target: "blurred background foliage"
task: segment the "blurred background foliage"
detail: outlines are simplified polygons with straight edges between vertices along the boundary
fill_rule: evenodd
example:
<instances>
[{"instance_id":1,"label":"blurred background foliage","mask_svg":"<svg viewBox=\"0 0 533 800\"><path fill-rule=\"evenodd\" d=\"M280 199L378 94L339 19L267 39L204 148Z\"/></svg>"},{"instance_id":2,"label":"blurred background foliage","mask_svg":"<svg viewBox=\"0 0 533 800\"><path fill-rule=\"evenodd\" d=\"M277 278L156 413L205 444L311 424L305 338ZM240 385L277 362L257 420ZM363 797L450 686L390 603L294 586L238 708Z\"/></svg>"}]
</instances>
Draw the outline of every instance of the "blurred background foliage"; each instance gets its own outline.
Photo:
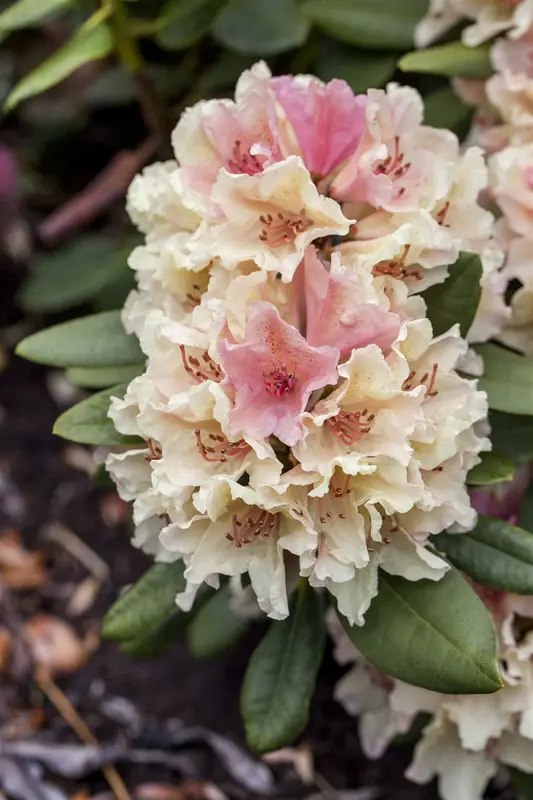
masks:
<instances>
[{"instance_id":1,"label":"blurred background foliage","mask_svg":"<svg viewBox=\"0 0 533 800\"><path fill-rule=\"evenodd\" d=\"M357 93L397 80L415 85L425 97L427 124L451 128L464 138L469 128L471 110L461 102L450 87L450 76L481 76L488 70L488 50L463 48L454 30L440 47L412 53L414 27L427 10L427 0L208 0L21 0L0 4L0 98L3 108L1 135L6 165L3 176L0 157L0 197L6 210L4 229L15 219L18 238L12 232L1 240L18 242L17 247L7 246L9 256L29 264L29 275L18 292L18 303L26 313L57 313L88 304L97 311L120 307L133 282L125 260L137 240L123 210L126 187L143 165L159 158L171 158L170 132L184 108L202 98L231 95L240 72L263 57L275 73L313 73L325 80L344 78Z\"/></svg>"}]
</instances>

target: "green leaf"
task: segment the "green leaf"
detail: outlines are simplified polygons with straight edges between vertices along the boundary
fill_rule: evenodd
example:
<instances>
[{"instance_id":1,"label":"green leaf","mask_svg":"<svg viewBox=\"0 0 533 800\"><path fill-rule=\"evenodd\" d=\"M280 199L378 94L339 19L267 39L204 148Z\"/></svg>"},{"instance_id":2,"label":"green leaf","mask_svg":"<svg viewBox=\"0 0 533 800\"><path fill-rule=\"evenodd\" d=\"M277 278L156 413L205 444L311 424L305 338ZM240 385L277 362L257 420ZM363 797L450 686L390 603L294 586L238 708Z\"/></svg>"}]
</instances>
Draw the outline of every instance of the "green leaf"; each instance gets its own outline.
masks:
<instances>
[{"instance_id":1,"label":"green leaf","mask_svg":"<svg viewBox=\"0 0 533 800\"><path fill-rule=\"evenodd\" d=\"M452 563L479 583L487 587L520 594L533 594L533 533L511 525L500 519L480 515L477 525L472 531L462 534L440 534L433 539L436 547L443 552Z\"/></svg>"},{"instance_id":2,"label":"green leaf","mask_svg":"<svg viewBox=\"0 0 533 800\"><path fill-rule=\"evenodd\" d=\"M262 753L278 749L290 743L304 728L307 722L310 702L314 689L318 670L323 654L325 638L324 613L322 599L306 582L300 588L290 615L286 620L272 622L267 634L253 653L246 671L241 697L241 710L244 720L248 745L255 752Z\"/></svg>"},{"instance_id":3,"label":"green leaf","mask_svg":"<svg viewBox=\"0 0 533 800\"><path fill-rule=\"evenodd\" d=\"M19 343L16 349L17 354L31 361L57 367L101 367L136 364L145 359L135 336L126 334L121 323L120 310L91 315L56 325L27 337Z\"/></svg>"},{"instance_id":4,"label":"green leaf","mask_svg":"<svg viewBox=\"0 0 533 800\"><path fill-rule=\"evenodd\" d=\"M79 443L95 445L128 445L142 443L140 438L132 436L125 436L116 431L112 422L108 415L111 397L123 397L127 384L119 384L91 396L70 408L58 417L53 428L53 433L65 439Z\"/></svg>"},{"instance_id":5,"label":"green leaf","mask_svg":"<svg viewBox=\"0 0 533 800\"><path fill-rule=\"evenodd\" d=\"M249 620L236 614L230 606L231 594L229 586L224 586L216 592L202 607L189 626L187 632L188 645L192 654L199 659L207 659L215 657L223 653L232 647L242 635L249 625Z\"/></svg>"},{"instance_id":6,"label":"green leaf","mask_svg":"<svg viewBox=\"0 0 533 800\"><path fill-rule=\"evenodd\" d=\"M452 130L461 138L467 134L473 111L471 107L467 106L449 86L432 92L424 98L424 124L434 127Z\"/></svg>"},{"instance_id":7,"label":"green leaf","mask_svg":"<svg viewBox=\"0 0 533 800\"><path fill-rule=\"evenodd\" d=\"M74 385L84 388L97 389L109 387L121 383L128 383L143 372L145 367L144 361L137 364L129 365L120 365L108 367L82 368L74 368L67 370L66 375L67 379Z\"/></svg>"},{"instance_id":8,"label":"green leaf","mask_svg":"<svg viewBox=\"0 0 533 800\"><path fill-rule=\"evenodd\" d=\"M113 604L104 617L102 630L103 636L107 639L120 642L130 642L141 639L150 633L159 629L172 618L176 610L176 595L185 589L184 566L182 560L170 563L157 563L153 566Z\"/></svg>"},{"instance_id":9,"label":"green leaf","mask_svg":"<svg viewBox=\"0 0 533 800\"><path fill-rule=\"evenodd\" d=\"M76 69L89 62L101 59L110 54L113 49L113 39L109 29L105 23L88 27L81 27L70 40L19 82L9 94L4 105L4 111L13 110L20 102L45 91L71 75Z\"/></svg>"},{"instance_id":10,"label":"green leaf","mask_svg":"<svg viewBox=\"0 0 533 800\"><path fill-rule=\"evenodd\" d=\"M93 308L97 311L104 311L120 309L124 306L125 301L131 290L135 288L135 279L134 272L129 269L116 275L110 283L100 292L94 298L92 304Z\"/></svg>"},{"instance_id":11,"label":"green leaf","mask_svg":"<svg viewBox=\"0 0 533 800\"><path fill-rule=\"evenodd\" d=\"M484 361L484 374L479 380L479 388L487 392L490 408L511 414L533 415L533 360L492 343L478 345L474 348Z\"/></svg>"},{"instance_id":12,"label":"green leaf","mask_svg":"<svg viewBox=\"0 0 533 800\"><path fill-rule=\"evenodd\" d=\"M533 774L527 773L513 767L507 767L511 781L511 783L517 794L518 800L533 800Z\"/></svg>"},{"instance_id":13,"label":"green leaf","mask_svg":"<svg viewBox=\"0 0 533 800\"><path fill-rule=\"evenodd\" d=\"M165 653L185 630L190 620L190 612L184 612L176 606L170 615L158 626L153 629L147 629L137 637L121 643L121 650L136 659L149 659L154 658Z\"/></svg>"},{"instance_id":14,"label":"green leaf","mask_svg":"<svg viewBox=\"0 0 533 800\"><path fill-rule=\"evenodd\" d=\"M303 7L304 11L313 22L334 37L351 44L372 49L406 50L413 45L413 35L416 24L425 15L428 5L427 0L404 0L400 3L393 3L389 0L305 0Z\"/></svg>"},{"instance_id":15,"label":"green leaf","mask_svg":"<svg viewBox=\"0 0 533 800\"><path fill-rule=\"evenodd\" d=\"M517 522L520 527L532 534L533 534L533 482L527 488L522 496L519 508Z\"/></svg>"},{"instance_id":16,"label":"green leaf","mask_svg":"<svg viewBox=\"0 0 533 800\"><path fill-rule=\"evenodd\" d=\"M299 5L293 0L271 0L259 3L254 0L229 0L217 19L213 28L213 36L222 44L230 49L242 54L274 55L301 46L307 38L310 26L308 21L303 15Z\"/></svg>"},{"instance_id":17,"label":"green leaf","mask_svg":"<svg viewBox=\"0 0 533 800\"><path fill-rule=\"evenodd\" d=\"M494 692L503 686L497 667L495 633L490 617L482 602L458 571L451 568L441 580L435 582L428 580L410 581L380 571L379 593L372 601L363 627L350 626L346 618L340 615L345 631L360 652L373 664L390 675L406 682L437 692L455 694L477 694Z\"/></svg>"},{"instance_id":18,"label":"green leaf","mask_svg":"<svg viewBox=\"0 0 533 800\"><path fill-rule=\"evenodd\" d=\"M74 243L43 257L35 270L25 282L19 294L18 300L25 311L50 313L67 309L92 299L119 275L127 271L126 254L123 249L118 249L114 240L101 236L89 235L79 239Z\"/></svg>"},{"instance_id":19,"label":"green leaf","mask_svg":"<svg viewBox=\"0 0 533 800\"><path fill-rule=\"evenodd\" d=\"M361 93L372 87L377 88L385 84L394 73L396 65L396 55L384 52L359 50L347 47L333 40L327 40L322 45L315 67L315 71L319 78L326 81L336 78L345 80L355 93Z\"/></svg>"},{"instance_id":20,"label":"green leaf","mask_svg":"<svg viewBox=\"0 0 533 800\"><path fill-rule=\"evenodd\" d=\"M18 0L0 14L0 32L16 30L31 26L50 16L69 5L73 4L75 0Z\"/></svg>"},{"instance_id":21,"label":"green leaf","mask_svg":"<svg viewBox=\"0 0 533 800\"><path fill-rule=\"evenodd\" d=\"M533 459L533 418L529 416L508 414L496 411L491 411L489 417L491 429L491 440L495 449L509 458L516 464L523 463Z\"/></svg>"},{"instance_id":22,"label":"green leaf","mask_svg":"<svg viewBox=\"0 0 533 800\"><path fill-rule=\"evenodd\" d=\"M164 6L159 22L159 29L155 36L157 43L162 47L169 50L180 50L192 46L209 32L217 14L223 6L223 0L170 0Z\"/></svg>"},{"instance_id":23,"label":"green leaf","mask_svg":"<svg viewBox=\"0 0 533 800\"><path fill-rule=\"evenodd\" d=\"M513 480L514 474L514 465L507 457L493 451L487 452L481 454L481 462L469 471L467 478L467 484L471 486L485 486Z\"/></svg>"},{"instance_id":24,"label":"green leaf","mask_svg":"<svg viewBox=\"0 0 533 800\"><path fill-rule=\"evenodd\" d=\"M430 287L422 295L427 305L427 315L431 322L435 337L448 331L457 321L460 326L461 336L465 338L475 317L481 294L480 280L482 275L482 266L478 254L462 252L456 262L449 269L449 276L443 283Z\"/></svg>"},{"instance_id":25,"label":"green leaf","mask_svg":"<svg viewBox=\"0 0 533 800\"><path fill-rule=\"evenodd\" d=\"M493 71L490 59L490 52L491 44L484 44L477 47L469 47L460 42L456 41L408 53L399 60L398 67L405 72L428 73L455 77L484 79L490 76Z\"/></svg>"}]
</instances>

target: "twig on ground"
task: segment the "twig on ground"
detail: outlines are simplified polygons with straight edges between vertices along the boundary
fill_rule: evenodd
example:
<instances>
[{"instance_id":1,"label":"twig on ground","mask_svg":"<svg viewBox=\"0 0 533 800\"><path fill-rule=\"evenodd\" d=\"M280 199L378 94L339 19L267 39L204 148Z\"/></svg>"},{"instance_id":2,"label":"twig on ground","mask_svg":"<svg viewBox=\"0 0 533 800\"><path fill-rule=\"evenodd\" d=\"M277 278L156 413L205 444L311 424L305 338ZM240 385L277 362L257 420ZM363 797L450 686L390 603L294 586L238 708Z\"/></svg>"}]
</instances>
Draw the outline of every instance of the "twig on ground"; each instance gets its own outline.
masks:
<instances>
[{"instance_id":1,"label":"twig on ground","mask_svg":"<svg viewBox=\"0 0 533 800\"><path fill-rule=\"evenodd\" d=\"M156 151L159 145L159 137L152 135L134 150L119 152L102 172L79 193L50 215L38 226L37 233L41 241L47 245L54 245L73 229L83 226L91 221L110 204L124 195L129 185L138 171Z\"/></svg>"},{"instance_id":2,"label":"twig on ground","mask_svg":"<svg viewBox=\"0 0 533 800\"><path fill-rule=\"evenodd\" d=\"M89 745L99 745L95 736L64 693L57 685L46 671L36 669L35 676L35 681L39 688L83 742ZM119 773L113 765L102 767L103 773L117 800L132 800L131 796Z\"/></svg>"},{"instance_id":3,"label":"twig on ground","mask_svg":"<svg viewBox=\"0 0 533 800\"><path fill-rule=\"evenodd\" d=\"M101 582L105 581L109 579L109 568L108 564L74 533L59 523L52 523L44 529L44 536L47 540L55 542L59 544L71 555L85 567L97 579Z\"/></svg>"}]
</instances>

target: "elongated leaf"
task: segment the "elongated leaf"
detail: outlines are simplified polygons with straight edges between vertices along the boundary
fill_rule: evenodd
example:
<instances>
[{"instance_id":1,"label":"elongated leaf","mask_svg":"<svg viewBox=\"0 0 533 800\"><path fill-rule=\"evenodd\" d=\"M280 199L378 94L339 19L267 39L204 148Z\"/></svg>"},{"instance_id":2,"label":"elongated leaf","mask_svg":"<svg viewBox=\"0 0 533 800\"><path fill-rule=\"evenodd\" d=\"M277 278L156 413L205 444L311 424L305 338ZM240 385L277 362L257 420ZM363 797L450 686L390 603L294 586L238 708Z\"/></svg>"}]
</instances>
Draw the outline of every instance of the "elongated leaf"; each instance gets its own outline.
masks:
<instances>
[{"instance_id":1,"label":"elongated leaf","mask_svg":"<svg viewBox=\"0 0 533 800\"><path fill-rule=\"evenodd\" d=\"M533 594L533 534L495 518L480 516L476 527L467 534L440 534L435 537L435 544L448 558L456 566L478 582L487 587L520 594Z\"/></svg>"},{"instance_id":2,"label":"elongated leaf","mask_svg":"<svg viewBox=\"0 0 533 800\"><path fill-rule=\"evenodd\" d=\"M522 497L518 513L517 523L522 528L532 534L533 534L533 482L527 488Z\"/></svg>"},{"instance_id":3,"label":"elongated leaf","mask_svg":"<svg viewBox=\"0 0 533 800\"><path fill-rule=\"evenodd\" d=\"M81 27L70 40L19 82L7 97L4 106L5 111L11 110L22 101L41 93L60 82L73 73L76 69L89 62L101 59L110 54L113 49L113 40L109 29L105 22L91 27Z\"/></svg>"},{"instance_id":4,"label":"elongated leaf","mask_svg":"<svg viewBox=\"0 0 533 800\"><path fill-rule=\"evenodd\" d=\"M455 694L474 694L495 692L502 686L496 662L496 644L493 626L485 606L458 571L451 568L439 582L426 580L410 581L380 572L378 595L373 599L363 627L350 626L344 616L339 616L349 637L365 657L376 666L392 676L433 691Z\"/></svg>"},{"instance_id":5,"label":"elongated leaf","mask_svg":"<svg viewBox=\"0 0 533 800\"><path fill-rule=\"evenodd\" d=\"M248 745L257 753L272 751L290 743L304 728L307 721L310 701L313 693L318 670L323 654L325 638L323 605L321 597L306 583L301 587L289 617L281 622L273 622L268 632L251 657L245 676L241 698L241 710L244 720Z\"/></svg>"},{"instance_id":6,"label":"elongated leaf","mask_svg":"<svg viewBox=\"0 0 533 800\"><path fill-rule=\"evenodd\" d=\"M67 379L75 385L84 388L98 389L113 386L117 384L128 383L143 372L145 366L143 361L138 364L107 367L85 368L74 368L67 370L66 375Z\"/></svg>"},{"instance_id":7,"label":"elongated leaf","mask_svg":"<svg viewBox=\"0 0 533 800\"><path fill-rule=\"evenodd\" d=\"M153 628L147 628L135 638L120 642L122 650L130 656L140 660L154 658L165 653L187 628L191 618L191 612L184 612L174 604L174 609L165 620Z\"/></svg>"},{"instance_id":8,"label":"elongated leaf","mask_svg":"<svg viewBox=\"0 0 533 800\"><path fill-rule=\"evenodd\" d=\"M11 5L0 14L0 31L11 31L20 29L31 26L59 11L69 5L73 4L75 0L19 0Z\"/></svg>"},{"instance_id":9,"label":"elongated leaf","mask_svg":"<svg viewBox=\"0 0 533 800\"><path fill-rule=\"evenodd\" d=\"M345 80L351 87L355 93L365 92L368 88L378 88L386 83L394 73L396 65L396 54L379 51L369 51L347 47L336 41L327 39L323 44L316 63L315 73L323 80L327 81L337 78Z\"/></svg>"},{"instance_id":10,"label":"elongated leaf","mask_svg":"<svg viewBox=\"0 0 533 800\"><path fill-rule=\"evenodd\" d=\"M483 79L489 77L493 72L490 59L490 44L486 44L475 47L469 47L460 42L456 41L409 53L403 56L398 63L399 68L405 72L415 72L444 75L452 77L473 78Z\"/></svg>"},{"instance_id":11,"label":"elongated leaf","mask_svg":"<svg viewBox=\"0 0 533 800\"><path fill-rule=\"evenodd\" d=\"M491 428L491 439L496 450L505 455L516 464L523 463L533 459L533 416L507 414L492 410L489 416Z\"/></svg>"},{"instance_id":12,"label":"elongated leaf","mask_svg":"<svg viewBox=\"0 0 533 800\"><path fill-rule=\"evenodd\" d=\"M491 343L475 346L476 351L484 358L484 373L479 382L479 388L487 392L490 408L510 414L533 415L533 360L512 351Z\"/></svg>"},{"instance_id":13,"label":"elongated leaf","mask_svg":"<svg viewBox=\"0 0 533 800\"><path fill-rule=\"evenodd\" d=\"M30 336L20 342L16 349L17 354L31 361L57 367L102 367L137 364L144 359L136 338L131 335L127 335L122 326L119 311L110 311L88 316L51 327Z\"/></svg>"},{"instance_id":14,"label":"elongated leaf","mask_svg":"<svg viewBox=\"0 0 533 800\"><path fill-rule=\"evenodd\" d=\"M508 767L511 783L516 792L518 800L533 800L533 774L524 772L514 767Z\"/></svg>"},{"instance_id":15,"label":"elongated leaf","mask_svg":"<svg viewBox=\"0 0 533 800\"><path fill-rule=\"evenodd\" d=\"M213 35L221 44L238 53L265 55L274 55L302 45L307 37L310 26L300 9L300 5L293 0L271 0L259 3L254 0L229 0L213 26Z\"/></svg>"},{"instance_id":16,"label":"elongated leaf","mask_svg":"<svg viewBox=\"0 0 533 800\"><path fill-rule=\"evenodd\" d=\"M32 312L39 311L48 313L67 309L90 300L123 273L128 271L126 252L118 248L112 240L102 236L93 236L80 237L75 243L44 257L22 287L18 299L24 310Z\"/></svg>"},{"instance_id":17,"label":"elongated leaf","mask_svg":"<svg viewBox=\"0 0 533 800\"><path fill-rule=\"evenodd\" d=\"M53 432L62 438L79 443L95 445L122 445L143 443L140 439L136 437L122 435L116 431L108 413L111 397L123 397L127 384L120 384L93 395L72 407L59 416L54 425Z\"/></svg>"},{"instance_id":18,"label":"elongated leaf","mask_svg":"<svg viewBox=\"0 0 533 800\"><path fill-rule=\"evenodd\" d=\"M155 36L157 43L162 47L169 50L179 50L193 45L209 32L217 14L223 6L223 0L169 0L164 7L159 22L159 29Z\"/></svg>"},{"instance_id":19,"label":"elongated leaf","mask_svg":"<svg viewBox=\"0 0 533 800\"><path fill-rule=\"evenodd\" d=\"M427 0L404 0L400 3L393 3L388 0L306 0L303 5L304 11L312 21L334 37L351 44L366 48L376 49L405 50L413 45L413 35L416 24L426 13L428 5Z\"/></svg>"},{"instance_id":20,"label":"elongated leaf","mask_svg":"<svg viewBox=\"0 0 533 800\"><path fill-rule=\"evenodd\" d=\"M480 463L470 470L467 477L467 484L471 486L483 486L510 481L514 478L514 465L508 458L498 453L492 451L490 452L482 453Z\"/></svg>"},{"instance_id":21,"label":"elongated leaf","mask_svg":"<svg viewBox=\"0 0 533 800\"><path fill-rule=\"evenodd\" d=\"M427 315L433 326L434 335L436 336L446 332L458 321L462 336L465 338L475 317L481 294L480 280L482 275L482 264L477 254L464 252L449 269L449 276L443 283L431 287L422 294L427 305Z\"/></svg>"},{"instance_id":22,"label":"elongated leaf","mask_svg":"<svg viewBox=\"0 0 533 800\"><path fill-rule=\"evenodd\" d=\"M170 563L156 563L130 588L115 602L104 617L102 632L106 639L122 642L131 642L142 639L149 633L157 630L172 618L176 610L176 595L183 590L185 586L183 562L178 561Z\"/></svg>"},{"instance_id":23,"label":"elongated leaf","mask_svg":"<svg viewBox=\"0 0 533 800\"><path fill-rule=\"evenodd\" d=\"M206 602L190 624L187 631L187 638L190 651L196 658L207 659L215 657L229 649L235 644L247 628L250 622L244 617L238 616L230 607L231 593L227 585L220 589Z\"/></svg>"},{"instance_id":24,"label":"elongated leaf","mask_svg":"<svg viewBox=\"0 0 533 800\"><path fill-rule=\"evenodd\" d=\"M130 292L135 286L135 278L132 270L127 270L115 276L113 280L101 291L93 298L92 305L95 311L104 311L120 309L124 306L125 301Z\"/></svg>"}]
</instances>

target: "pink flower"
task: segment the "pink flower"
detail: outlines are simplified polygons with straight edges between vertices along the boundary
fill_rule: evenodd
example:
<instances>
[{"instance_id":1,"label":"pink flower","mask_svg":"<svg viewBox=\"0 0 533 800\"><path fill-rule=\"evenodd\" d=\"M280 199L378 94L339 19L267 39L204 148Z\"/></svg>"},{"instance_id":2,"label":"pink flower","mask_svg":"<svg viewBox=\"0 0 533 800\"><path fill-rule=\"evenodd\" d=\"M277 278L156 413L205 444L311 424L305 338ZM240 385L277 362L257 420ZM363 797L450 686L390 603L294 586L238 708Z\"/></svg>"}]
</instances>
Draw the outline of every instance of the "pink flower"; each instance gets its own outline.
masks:
<instances>
[{"instance_id":1,"label":"pink flower","mask_svg":"<svg viewBox=\"0 0 533 800\"><path fill-rule=\"evenodd\" d=\"M307 310L307 340L312 346L325 345L333 345L339 349L341 362L349 357L353 349L364 347L369 344L376 344L383 350L387 350L397 337L401 321L396 314L385 311L377 305L367 301L365 294L369 289L349 270L340 264L339 254L333 254L329 273L318 257L315 247L309 246L306 251L304 259L305 271L305 294Z\"/></svg>"},{"instance_id":2,"label":"pink flower","mask_svg":"<svg viewBox=\"0 0 533 800\"><path fill-rule=\"evenodd\" d=\"M365 114L366 96L356 96L345 81L336 79L324 84L316 78L284 76L273 80L277 98L292 125L298 141L303 159L310 173L315 177L326 177L337 166L354 152L365 130Z\"/></svg>"},{"instance_id":3,"label":"pink flower","mask_svg":"<svg viewBox=\"0 0 533 800\"><path fill-rule=\"evenodd\" d=\"M303 428L300 417L312 392L329 384L336 385L338 378L336 367L339 357L338 349L331 347L312 347L296 329L281 319L276 308L269 303L259 301L250 306L244 340L241 344L233 344L224 339L220 344L219 349L222 364L235 393L235 406L230 413L229 436L239 431L252 438L261 439L273 434L289 446L293 445L303 436Z\"/></svg>"}]
</instances>

